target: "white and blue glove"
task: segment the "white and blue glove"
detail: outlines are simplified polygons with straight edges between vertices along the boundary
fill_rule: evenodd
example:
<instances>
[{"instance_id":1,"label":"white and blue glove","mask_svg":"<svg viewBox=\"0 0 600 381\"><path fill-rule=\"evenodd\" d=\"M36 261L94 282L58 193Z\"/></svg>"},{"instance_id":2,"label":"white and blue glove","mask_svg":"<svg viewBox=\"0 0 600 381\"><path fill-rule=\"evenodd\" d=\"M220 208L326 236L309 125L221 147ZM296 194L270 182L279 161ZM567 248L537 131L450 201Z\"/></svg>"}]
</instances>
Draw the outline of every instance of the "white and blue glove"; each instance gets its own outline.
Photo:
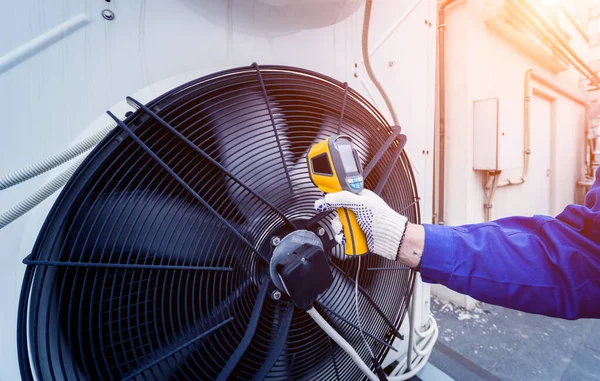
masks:
<instances>
[{"instance_id":1,"label":"white and blue glove","mask_svg":"<svg viewBox=\"0 0 600 381\"><path fill-rule=\"evenodd\" d=\"M354 212L358 223L365 234L370 252L391 260L396 260L401 242L408 222L407 218L396 212L382 199L370 190L364 189L359 195L346 191L328 194L315 202L315 209L319 211L334 210L338 208L345 208ZM332 224L337 243L343 243L342 225L337 217Z\"/></svg>"}]
</instances>

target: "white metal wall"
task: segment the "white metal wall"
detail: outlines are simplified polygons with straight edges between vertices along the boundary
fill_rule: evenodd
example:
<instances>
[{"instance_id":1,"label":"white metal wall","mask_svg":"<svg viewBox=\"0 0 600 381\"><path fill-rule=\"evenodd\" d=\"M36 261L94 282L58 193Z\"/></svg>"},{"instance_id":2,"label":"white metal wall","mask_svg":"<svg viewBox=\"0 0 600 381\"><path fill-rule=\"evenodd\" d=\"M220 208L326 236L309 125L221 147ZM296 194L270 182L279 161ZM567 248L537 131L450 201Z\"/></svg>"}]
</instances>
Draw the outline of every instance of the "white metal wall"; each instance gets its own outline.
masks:
<instances>
[{"instance_id":1,"label":"white metal wall","mask_svg":"<svg viewBox=\"0 0 600 381\"><path fill-rule=\"evenodd\" d=\"M384 103L367 77L361 60L362 0L232 0L224 1L202 0L87 0L35 1L4 2L0 18L0 145L0 174L4 174L55 153L100 126L106 118L100 118L97 125L87 127L108 108L153 83L187 72L206 73L227 67L247 65L255 61L261 64L283 64L308 68L348 82L387 115ZM413 163L421 195L424 200L431 200L435 73L435 17L436 5L434 0L377 0L374 5L370 37L374 70L389 93L409 141L406 149ZM0 380L18 379L15 338L16 310L24 266L21 261L30 251L53 197L28 215L0 231ZM0 193L0 210L5 210L47 181L52 173ZM423 202L422 209L425 222L431 215L431 202ZM115 20L107 21L100 14L105 7L114 12ZM162 83L165 89L184 79L185 75ZM152 91L146 89L140 98L148 101ZM123 116L125 108L116 106L117 116Z\"/></svg>"}]
</instances>

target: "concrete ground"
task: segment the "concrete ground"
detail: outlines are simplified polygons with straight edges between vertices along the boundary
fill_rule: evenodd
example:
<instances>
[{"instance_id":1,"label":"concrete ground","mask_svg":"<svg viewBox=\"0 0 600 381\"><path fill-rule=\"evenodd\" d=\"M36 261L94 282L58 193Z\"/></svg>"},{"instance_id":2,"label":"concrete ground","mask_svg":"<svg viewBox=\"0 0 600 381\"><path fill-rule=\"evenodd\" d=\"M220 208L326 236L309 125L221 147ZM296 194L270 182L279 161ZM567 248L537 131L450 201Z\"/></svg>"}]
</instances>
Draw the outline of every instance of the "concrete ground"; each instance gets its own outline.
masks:
<instances>
[{"instance_id":1,"label":"concrete ground","mask_svg":"<svg viewBox=\"0 0 600 381\"><path fill-rule=\"evenodd\" d=\"M529 314L491 305L481 304L473 311L468 311L433 297L432 302L432 311L438 323L440 334L429 364L416 378L425 381L468 380L587 380L600 380L600 320L585 319L570 321Z\"/></svg>"}]
</instances>

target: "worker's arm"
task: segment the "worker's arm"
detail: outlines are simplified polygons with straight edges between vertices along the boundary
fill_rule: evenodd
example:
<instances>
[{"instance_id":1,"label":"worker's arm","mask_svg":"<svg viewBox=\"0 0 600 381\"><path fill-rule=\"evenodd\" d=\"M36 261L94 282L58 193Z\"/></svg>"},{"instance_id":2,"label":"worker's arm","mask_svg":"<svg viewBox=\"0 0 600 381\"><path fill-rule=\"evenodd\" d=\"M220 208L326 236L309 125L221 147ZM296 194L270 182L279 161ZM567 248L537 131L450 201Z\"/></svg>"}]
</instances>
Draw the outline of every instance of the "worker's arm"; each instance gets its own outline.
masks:
<instances>
[{"instance_id":1,"label":"worker's arm","mask_svg":"<svg viewBox=\"0 0 600 381\"><path fill-rule=\"evenodd\" d=\"M421 274L424 281L443 284L454 290L471 296L478 300L528 312L570 319L589 317L600 317L600 180L598 176L593 189L587 194L585 206L570 205L556 218L544 216L504 218L493 222L456 227L446 227L424 224L424 248L421 261Z\"/></svg>"},{"instance_id":2,"label":"worker's arm","mask_svg":"<svg viewBox=\"0 0 600 381\"><path fill-rule=\"evenodd\" d=\"M420 260L420 269L423 279L428 282L442 284L459 292L470 295L479 300L523 311L571 319L586 317L600 317L600 169L593 187L586 197L585 206L571 205L555 218L545 216L504 218L493 222L456 227L429 225L409 225L402 243L399 248L397 259L412 267L417 266ZM354 198L352 206L344 200L336 206L371 210L373 201L367 199L363 201ZM368 238L371 230L381 229L372 221L361 224ZM325 202L338 202L338 196L327 195ZM389 257L391 252L383 255Z\"/></svg>"}]
</instances>

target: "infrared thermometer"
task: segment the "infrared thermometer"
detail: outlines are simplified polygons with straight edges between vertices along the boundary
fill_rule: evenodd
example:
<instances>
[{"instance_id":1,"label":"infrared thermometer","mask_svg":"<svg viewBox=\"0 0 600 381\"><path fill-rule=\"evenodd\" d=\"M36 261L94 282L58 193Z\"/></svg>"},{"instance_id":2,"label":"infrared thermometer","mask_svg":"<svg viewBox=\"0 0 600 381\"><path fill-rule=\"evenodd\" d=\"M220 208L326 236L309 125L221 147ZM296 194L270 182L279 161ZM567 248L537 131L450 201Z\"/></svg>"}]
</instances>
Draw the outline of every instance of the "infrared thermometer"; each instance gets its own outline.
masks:
<instances>
[{"instance_id":1,"label":"infrared thermometer","mask_svg":"<svg viewBox=\"0 0 600 381\"><path fill-rule=\"evenodd\" d=\"M363 190L363 183L362 168L358 154L354 147L350 137L343 135L334 135L312 146L308 154L308 166L311 179L318 188L325 193L347 191L358 194ZM345 255L361 255L368 252L366 238L357 221L353 211L338 207L337 211L342 224L346 242Z\"/></svg>"}]
</instances>

